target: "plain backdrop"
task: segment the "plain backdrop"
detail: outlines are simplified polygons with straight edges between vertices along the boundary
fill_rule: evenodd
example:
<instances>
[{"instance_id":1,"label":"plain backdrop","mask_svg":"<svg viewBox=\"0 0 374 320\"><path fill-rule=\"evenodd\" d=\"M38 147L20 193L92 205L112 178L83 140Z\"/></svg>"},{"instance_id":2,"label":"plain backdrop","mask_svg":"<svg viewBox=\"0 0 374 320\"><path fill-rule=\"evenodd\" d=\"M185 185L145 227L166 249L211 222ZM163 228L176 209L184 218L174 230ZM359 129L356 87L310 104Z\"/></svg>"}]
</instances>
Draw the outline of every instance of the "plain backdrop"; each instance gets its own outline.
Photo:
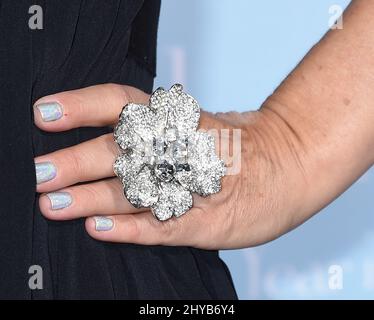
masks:
<instances>
[{"instance_id":1,"label":"plain backdrop","mask_svg":"<svg viewBox=\"0 0 374 320\"><path fill-rule=\"evenodd\" d=\"M212 111L247 110L256 110L309 50L324 34L329 28L329 22L348 4L349 0L219 0L163 0L158 41L158 73L155 86L168 87L175 82L183 83L186 90L196 98L204 109ZM221 251L220 255L229 265L240 299L309 299L374 298L374 172L373 167L345 193L316 216L297 229L270 243L259 247L240 250Z\"/></svg>"}]
</instances>

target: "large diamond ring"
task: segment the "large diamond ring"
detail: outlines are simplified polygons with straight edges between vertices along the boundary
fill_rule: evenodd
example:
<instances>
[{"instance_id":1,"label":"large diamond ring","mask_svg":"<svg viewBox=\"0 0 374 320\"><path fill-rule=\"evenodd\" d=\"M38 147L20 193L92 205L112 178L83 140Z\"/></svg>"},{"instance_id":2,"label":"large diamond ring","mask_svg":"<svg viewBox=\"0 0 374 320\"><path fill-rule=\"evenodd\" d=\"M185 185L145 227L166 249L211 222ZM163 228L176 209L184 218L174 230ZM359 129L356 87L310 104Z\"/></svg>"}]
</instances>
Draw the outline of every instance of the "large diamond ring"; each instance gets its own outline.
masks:
<instances>
[{"instance_id":1,"label":"large diamond ring","mask_svg":"<svg viewBox=\"0 0 374 320\"><path fill-rule=\"evenodd\" d=\"M221 179L225 173L225 166L223 161L216 156L215 149L215 141L213 136L205 132L197 131L200 115L200 107L194 98L184 92L181 84L175 84L167 91L160 87L150 96L149 105L129 103L122 110L119 117L119 122L114 130L114 138L121 151L113 166L114 171L123 184L125 197L135 208L150 207L153 214L157 219L164 221L174 216L179 217L193 206L192 191L204 197L219 192L221 188Z\"/></svg>"}]
</instances>

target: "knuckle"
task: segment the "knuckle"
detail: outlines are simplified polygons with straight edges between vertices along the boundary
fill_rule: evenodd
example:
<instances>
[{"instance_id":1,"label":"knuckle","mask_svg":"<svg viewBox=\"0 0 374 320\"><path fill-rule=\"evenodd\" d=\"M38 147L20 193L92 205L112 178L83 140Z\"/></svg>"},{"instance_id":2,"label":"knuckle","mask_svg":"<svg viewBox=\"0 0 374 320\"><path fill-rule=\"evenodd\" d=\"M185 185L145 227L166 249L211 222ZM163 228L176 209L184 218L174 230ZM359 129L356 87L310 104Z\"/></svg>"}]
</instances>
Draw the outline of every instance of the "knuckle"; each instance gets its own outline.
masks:
<instances>
[{"instance_id":1,"label":"knuckle","mask_svg":"<svg viewBox=\"0 0 374 320\"><path fill-rule=\"evenodd\" d=\"M102 144L104 150L105 149L107 150L111 153L109 154L117 155L121 152L120 151L118 144L114 142L113 133L109 133L103 135L98 138L99 143Z\"/></svg>"},{"instance_id":2,"label":"knuckle","mask_svg":"<svg viewBox=\"0 0 374 320\"><path fill-rule=\"evenodd\" d=\"M85 102L80 99L75 99L73 106L73 114L72 121L73 119L75 123L80 126L84 124L84 122L87 112L87 107Z\"/></svg>"},{"instance_id":3,"label":"knuckle","mask_svg":"<svg viewBox=\"0 0 374 320\"><path fill-rule=\"evenodd\" d=\"M64 111L64 115L72 120L78 124L82 123L81 122L81 119L83 119L82 115L84 115L86 111L86 107L84 99L82 99L78 93L74 91L65 91L67 92L63 92L58 95L58 101L63 105Z\"/></svg>"},{"instance_id":4,"label":"knuckle","mask_svg":"<svg viewBox=\"0 0 374 320\"><path fill-rule=\"evenodd\" d=\"M171 245L169 244L178 245L192 245L196 238L193 234L196 230L195 226L199 225L195 223L195 215L191 213L187 213L180 217L174 217L166 221L158 221L155 219L154 223L159 224L155 228L159 229L159 241L161 245Z\"/></svg>"},{"instance_id":5,"label":"knuckle","mask_svg":"<svg viewBox=\"0 0 374 320\"><path fill-rule=\"evenodd\" d=\"M134 102L131 100L133 100L131 95L129 91L127 86L111 83L107 84L106 85L111 95L113 97L117 100L118 99L119 104L123 106L124 105L130 102Z\"/></svg>"},{"instance_id":6,"label":"knuckle","mask_svg":"<svg viewBox=\"0 0 374 320\"><path fill-rule=\"evenodd\" d=\"M137 220L134 215L129 215L128 218L129 218L127 222L127 236L131 242L138 243L140 243L141 239L142 232L140 223Z\"/></svg>"},{"instance_id":7,"label":"knuckle","mask_svg":"<svg viewBox=\"0 0 374 320\"><path fill-rule=\"evenodd\" d=\"M77 188L80 188L82 192L81 197L81 203L82 209L88 212L93 212L97 210L101 195L95 187L88 185L82 185Z\"/></svg>"},{"instance_id":8,"label":"knuckle","mask_svg":"<svg viewBox=\"0 0 374 320\"><path fill-rule=\"evenodd\" d=\"M161 222L163 221L158 221L154 219L153 223L155 224L157 222L157 224L155 227L159 229L160 241L159 239L160 244L169 244L174 241L175 233L178 233L178 230L180 230L180 221L177 220L179 219L171 219L167 221Z\"/></svg>"},{"instance_id":9,"label":"knuckle","mask_svg":"<svg viewBox=\"0 0 374 320\"><path fill-rule=\"evenodd\" d=\"M85 164L86 162L84 153L80 152L80 151L73 147L69 151L65 160L67 162L66 163L76 176L78 178L84 177L86 172L85 168Z\"/></svg>"}]
</instances>

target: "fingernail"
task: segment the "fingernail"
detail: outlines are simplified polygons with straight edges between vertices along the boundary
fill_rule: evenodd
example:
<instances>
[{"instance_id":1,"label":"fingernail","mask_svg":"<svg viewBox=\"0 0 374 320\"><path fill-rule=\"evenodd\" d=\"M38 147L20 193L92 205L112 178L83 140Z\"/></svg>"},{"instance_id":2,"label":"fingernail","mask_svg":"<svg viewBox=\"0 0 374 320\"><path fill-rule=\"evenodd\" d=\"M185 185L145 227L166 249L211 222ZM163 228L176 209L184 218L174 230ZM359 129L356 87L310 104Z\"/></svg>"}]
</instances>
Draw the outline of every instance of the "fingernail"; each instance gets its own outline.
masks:
<instances>
[{"instance_id":1,"label":"fingernail","mask_svg":"<svg viewBox=\"0 0 374 320\"><path fill-rule=\"evenodd\" d=\"M51 203L51 209L53 210L57 210L62 209L67 207L72 203L72 199L71 195L67 192L54 192L46 194L49 199Z\"/></svg>"},{"instance_id":2,"label":"fingernail","mask_svg":"<svg viewBox=\"0 0 374 320\"><path fill-rule=\"evenodd\" d=\"M39 184L50 180L56 177L56 167L50 162L42 162L40 163L36 163L35 166L36 174L36 178L37 184Z\"/></svg>"},{"instance_id":3,"label":"fingernail","mask_svg":"<svg viewBox=\"0 0 374 320\"><path fill-rule=\"evenodd\" d=\"M46 103L42 103L35 106L39 111L43 120L43 121L48 122L57 120L61 118L63 114L62 106L59 103L55 102L50 102Z\"/></svg>"},{"instance_id":4,"label":"fingernail","mask_svg":"<svg viewBox=\"0 0 374 320\"><path fill-rule=\"evenodd\" d=\"M109 218L105 217L94 217L95 223L95 230L98 231L108 231L112 229L113 227L113 220Z\"/></svg>"}]
</instances>

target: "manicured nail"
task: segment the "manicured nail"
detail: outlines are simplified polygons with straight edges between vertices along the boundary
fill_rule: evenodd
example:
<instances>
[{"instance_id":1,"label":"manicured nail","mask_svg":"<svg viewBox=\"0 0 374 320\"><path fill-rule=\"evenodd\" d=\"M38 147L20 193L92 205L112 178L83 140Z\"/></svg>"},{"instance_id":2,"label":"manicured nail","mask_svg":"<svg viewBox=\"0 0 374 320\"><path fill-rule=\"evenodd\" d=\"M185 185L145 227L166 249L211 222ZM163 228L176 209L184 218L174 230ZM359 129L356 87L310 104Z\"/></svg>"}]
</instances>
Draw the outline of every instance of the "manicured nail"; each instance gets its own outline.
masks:
<instances>
[{"instance_id":1,"label":"manicured nail","mask_svg":"<svg viewBox=\"0 0 374 320\"><path fill-rule=\"evenodd\" d=\"M46 194L49 199L51 203L51 209L53 210L57 210L62 209L67 207L72 203L72 199L71 195L67 192L51 192L53 193L48 193Z\"/></svg>"},{"instance_id":2,"label":"manicured nail","mask_svg":"<svg viewBox=\"0 0 374 320\"><path fill-rule=\"evenodd\" d=\"M40 163L36 163L35 166L36 174L36 178L37 184L39 184L53 179L56 175L56 167L50 162L42 162Z\"/></svg>"},{"instance_id":3,"label":"manicured nail","mask_svg":"<svg viewBox=\"0 0 374 320\"><path fill-rule=\"evenodd\" d=\"M55 102L49 102L47 103L43 103L36 105L36 107L39 111L43 120L43 121L48 122L57 120L61 118L63 114L63 110L61 105L59 103Z\"/></svg>"},{"instance_id":4,"label":"manicured nail","mask_svg":"<svg viewBox=\"0 0 374 320\"><path fill-rule=\"evenodd\" d=\"M113 220L109 218L100 216L98 217L94 217L95 223L95 230L98 231L108 231L112 229L113 227Z\"/></svg>"}]
</instances>

